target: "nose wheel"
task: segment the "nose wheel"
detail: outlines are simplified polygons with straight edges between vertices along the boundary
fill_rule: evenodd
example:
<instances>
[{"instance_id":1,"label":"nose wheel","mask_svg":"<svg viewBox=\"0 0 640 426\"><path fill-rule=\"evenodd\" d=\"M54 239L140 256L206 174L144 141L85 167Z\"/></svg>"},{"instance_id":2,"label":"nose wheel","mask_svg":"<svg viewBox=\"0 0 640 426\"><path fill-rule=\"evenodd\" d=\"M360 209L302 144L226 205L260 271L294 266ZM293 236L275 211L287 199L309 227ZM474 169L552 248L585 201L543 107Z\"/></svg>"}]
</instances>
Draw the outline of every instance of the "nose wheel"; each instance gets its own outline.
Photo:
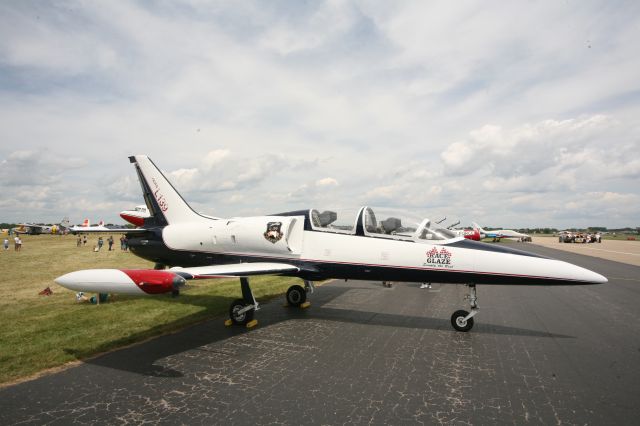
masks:
<instances>
[{"instance_id":1,"label":"nose wheel","mask_svg":"<svg viewBox=\"0 0 640 426\"><path fill-rule=\"evenodd\" d=\"M453 313L451 317L451 324L456 331L467 332L471 330L474 324L473 318L479 311L477 300L476 288L475 284L469 284L469 294L465 298L469 300L471 312L468 312L464 310L459 310Z\"/></svg>"},{"instance_id":2,"label":"nose wheel","mask_svg":"<svg viewBox=\"0 0 640 426\"><path fill-rule=\"evenodd\" d=\"M451 320L452 325L456 331L465 332L470 331L474 324L474 321L472 317L465 319L469 316L469 312L465 310L458 310L452 315Z\"/></svg>"}]
</instances>

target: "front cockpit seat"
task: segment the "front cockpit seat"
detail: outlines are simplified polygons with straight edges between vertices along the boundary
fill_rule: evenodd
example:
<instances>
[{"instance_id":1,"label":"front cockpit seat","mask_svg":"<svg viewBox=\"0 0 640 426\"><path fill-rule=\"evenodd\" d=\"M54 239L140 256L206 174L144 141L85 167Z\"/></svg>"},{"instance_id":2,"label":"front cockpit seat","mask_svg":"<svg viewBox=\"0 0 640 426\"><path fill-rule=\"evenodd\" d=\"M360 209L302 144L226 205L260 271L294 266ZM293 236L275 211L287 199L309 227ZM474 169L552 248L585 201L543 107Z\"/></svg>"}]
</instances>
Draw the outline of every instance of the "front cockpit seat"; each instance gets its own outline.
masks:
<instances>
[{"instance_id":1,"label":"front cockpit seat","mask_svg":"<svg viewBox=\"0 0 640 426\"><path fill-rule=\"evenodd\" d=\"M337 213L333 211L325 211L319 214L318 213L317 218L320 224L320 226L325 227L334 222L337 220Z\"/></svg>"},{"instance_id":2,"label":"front cockpit seat","mask_svg":"<svg viewBox=\"0 0 640 426\"><path fill-rule=\"evenodd\" d=\"M395 231L402 227L401 226L401 220L397 218L391 217L382 221L381 220L381 224L382 228L386 234L390 234Z\"/></svg>"}]
</instances>

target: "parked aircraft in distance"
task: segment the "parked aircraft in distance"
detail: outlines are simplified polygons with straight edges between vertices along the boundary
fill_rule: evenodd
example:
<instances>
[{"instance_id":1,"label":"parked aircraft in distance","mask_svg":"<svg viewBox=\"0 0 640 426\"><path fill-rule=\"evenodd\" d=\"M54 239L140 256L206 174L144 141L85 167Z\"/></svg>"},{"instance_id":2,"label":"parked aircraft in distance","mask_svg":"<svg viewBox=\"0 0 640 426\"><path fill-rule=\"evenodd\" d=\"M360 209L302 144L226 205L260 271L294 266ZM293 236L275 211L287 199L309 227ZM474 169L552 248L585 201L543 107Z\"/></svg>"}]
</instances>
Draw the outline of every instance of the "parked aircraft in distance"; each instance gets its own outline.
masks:
<instances>
[{"instance_id":1,"label":"parked aircraft in distance","mask_svg":"<svg viewBox=\"0 0 640 426\"><path fill-rule=\"evenodd\" d=\"M70 228L70 231L75 234L76 233L96 231L110 231L110 229L104 226L104 221L101 220L97 225L91 225L90 220L86 218L80 226L75 225Z\"/></svg>"},{"instance_id":2,"label":"parked aircraft in distance","mask_svg":"<svg viewBox=\"0 0 640 426\"><path fill-rule=\"evenodd\" d=\"M149 211L146 205L139 205L131 210L126 210L119 213L120 217L132 224L136 226L143 226L145 218L151 217Z\"/></svg>"},{"instance_id":3,"label":"parked aircraft in distance","mask_svg":"<svg viewBox=\"0 0 640 426\"><path fill-rule=\"evenodd\" d=\"M127 210L120 212L120 217L124 219L130 223L137 226L143 226L146 218L150 217L149 211L146 205L138 205L132 210ZM197 213L202 216L213 219L219 219L219 218L207 215L202 213Z\"/></svg>"},{"instance_id":4,"label":"parked aircraft in distance","mask_svg":"<svg viewBox=\"0 0 640 426\"><path fill-rule=\"evenodd\" d=\"M529 235L517 232L517 231L505 229L493 230L489 231L485 230L476 223L474 221L473 226L479 230L481 238L492 238L496 240L500 240L502 238L507 238L520 239L524 241L529 241L532 239Z\"/></svg>"},{"instance_id":5,"label":"parked aircraft in distance","mask_svg":"<svg viewBox=\"0 0 640 426\"><path fill-rule=\"evenodd\" d=\"M65 230L69 228L69 220L66 216L59 224L47 225L38 224L32 223L20 223L17 227L12 229L12 232L16 234L28 234L32 235L47 234L55 234L64 232Z\"/></svg>"},{"instance_id":6,"label":"parked aircraft in distance","mask_svg":"<svg viewBox=\"0 0 640 426\"><path fill-rule=\"evenodd\" d=\"M95 233L125 233L130 231L130 228L118 227L109 227L104 225L104 221L101 220L98 225L91 225L89 219L85 219L81 226L74 226L69 229L72 234Z\"/></svg>"},{"instance_id":7,"label":"parked aircraft in distance","mask_svg":"<svg viewBox=\"0 0 640 426\"><path fill-rule=\"evenodd\" d=\"M481 239L481 235L479 229L475 225L473 229L452 229L451 232L452 232L457 236L461 236L467 239L473 240L476 241L480 241Z\"/></svg>"},{"instance_id":8,"label":"parked aircraft in distance","mask_svg":"<svg viewBox=\"0 0 640 426\"><path fill-rule=\"evenodd\" d=\"M313 281L334 278L340 279L467 284L471 311L457 310L451 317L452 326L459 331L470 331L478 311L476 286L484 284L539 285L571 285L598 284L608 282L604 276L572 264L505 247L482 243L451 235L449 230L432 227L429 219L402 219L393 210L390 214L367 206L351 211L307 209L252 217L210 218L194 211L147 156L139 155L129 158L137 172L150 216L144 220L143 227L127 230L130 250L135 254L156 263L156 270L96 269L71 272L55 279L57 283L73 291L138 294L177 293L187 280L239 277L243 297L230 303L228 324L255 326L254 313L260 308L251 291L249 277L255 275L282 275L299 277L304 280L304 286L292 285L286 293L286 299L291 306L308 306L307 295L313 292Z\"/></svg>"}]
</instances>

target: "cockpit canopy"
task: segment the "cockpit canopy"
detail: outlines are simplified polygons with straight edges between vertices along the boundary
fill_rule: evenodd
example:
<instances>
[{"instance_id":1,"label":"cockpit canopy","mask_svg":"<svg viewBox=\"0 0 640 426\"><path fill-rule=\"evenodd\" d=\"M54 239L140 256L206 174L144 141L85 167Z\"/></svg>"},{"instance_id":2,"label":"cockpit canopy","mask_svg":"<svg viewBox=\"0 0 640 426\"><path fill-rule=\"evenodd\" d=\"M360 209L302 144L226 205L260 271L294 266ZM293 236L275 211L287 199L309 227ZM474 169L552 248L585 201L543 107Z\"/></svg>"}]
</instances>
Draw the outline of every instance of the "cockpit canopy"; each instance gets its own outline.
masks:
<instances>
[{"instance_id":1,"label":"cockpit canopy","mask_svg":"<svg viewBox=\"0 0 640 426\"><path fill-rule=\"evenodd\" d=\"M311 209L308 213L311 228L315 231L352 234L391 239L421 241L446 240L457 237L454 233L444 228L433 227L429 219L419 217L400 210L385 208L376 208L374 213L373 207L363 207L359 209Z\"/></svg>"}]
</instances>

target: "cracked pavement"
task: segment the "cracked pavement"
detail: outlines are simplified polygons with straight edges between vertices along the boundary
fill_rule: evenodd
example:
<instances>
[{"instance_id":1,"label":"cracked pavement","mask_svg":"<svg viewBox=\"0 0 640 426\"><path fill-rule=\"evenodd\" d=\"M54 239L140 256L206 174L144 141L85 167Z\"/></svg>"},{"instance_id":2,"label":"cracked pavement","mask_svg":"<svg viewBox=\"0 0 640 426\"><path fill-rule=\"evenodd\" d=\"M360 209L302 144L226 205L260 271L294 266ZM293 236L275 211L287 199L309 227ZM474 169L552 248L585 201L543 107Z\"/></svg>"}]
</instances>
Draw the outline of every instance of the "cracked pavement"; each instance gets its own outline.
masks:
<instances>
[{"instance_id":1,"label":"cracked pavement","mask_svg":"<svg viewBox=\"0 0 640 426\"><path fill-rule=\"evenodd\" d=\"M529 245L523 248L590 268L610 278L609 284L583 287L554 287L478 286L480 312L471 333L456 333L448 320L456 309L467 307L464 286L434 284L432 290L420 289L418 284L397 283L389 289L377 282L335 281L319 287L311 297L312 307L305 310L283 308L280 298L263 305L257 316L261 324L255 329L225 328L222 317L137 345L106 354L60 372L0 389L0 424L130 424L153 423L176 424L517 424L529 423L560 424L635 424L640 411L640 318L636 309L640 301L640 267Z\"/></svg>"}]
</instances>

